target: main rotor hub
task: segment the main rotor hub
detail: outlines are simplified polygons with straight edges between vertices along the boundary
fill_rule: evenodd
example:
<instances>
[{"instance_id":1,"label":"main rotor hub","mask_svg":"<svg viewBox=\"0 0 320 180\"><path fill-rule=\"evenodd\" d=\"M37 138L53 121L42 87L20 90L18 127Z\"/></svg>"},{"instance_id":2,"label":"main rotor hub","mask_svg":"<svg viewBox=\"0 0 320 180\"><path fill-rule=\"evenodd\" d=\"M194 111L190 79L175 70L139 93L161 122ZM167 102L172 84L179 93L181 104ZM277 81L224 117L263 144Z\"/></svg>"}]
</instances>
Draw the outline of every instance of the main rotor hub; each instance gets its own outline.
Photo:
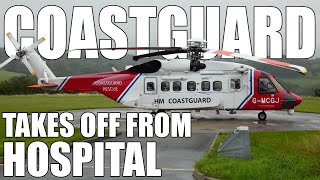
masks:
<instances>
[{"instance_id":1,"label":"main rotor hub","mask_svg":"<svg viewBox=\"0 0 320 180\"><path fill-rule=\"evenodd\" d=\"M202 39L191 39L187 41L188 49L188 55L190 59L190 60L194 61L199 60L203 57L203 54L204 50L202 49L206 48L207 41L206 41Z\"/></svg>"},{"instance_id":2,"label":"main rotor hub","mask_svg":"<svg viewBox=\"0 0 320 180\"><path fill-rule=\"evenodd\" d=\"M204 48L206 47L207 41L206 41L202 39L189 39L187 42L188 47L197 47Z\"/></svg>"},{"instance_id":3,"label":"main rotor hub","mask_svg":"<svg viewBox=\"0 0 320 180\"><path fill-rule=\"evenodd\" d=\"M17 51L16 54L17 57L21 58L26 55L26 51L22 49L21 49Z\"/></svg>"}]
</instances>

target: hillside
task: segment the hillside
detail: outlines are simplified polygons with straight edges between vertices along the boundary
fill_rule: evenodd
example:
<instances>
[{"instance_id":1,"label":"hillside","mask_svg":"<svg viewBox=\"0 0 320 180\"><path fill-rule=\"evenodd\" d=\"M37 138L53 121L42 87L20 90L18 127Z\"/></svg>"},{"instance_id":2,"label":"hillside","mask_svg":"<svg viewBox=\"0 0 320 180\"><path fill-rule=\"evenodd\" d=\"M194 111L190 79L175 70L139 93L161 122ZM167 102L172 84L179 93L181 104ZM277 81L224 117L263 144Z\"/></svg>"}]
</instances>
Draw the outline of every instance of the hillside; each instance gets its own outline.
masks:
<instances>
[{"instance_id":1,"label":"hillside","mask_svg":"<svg viewBox=\"0 0 320 180\"><path fill-rule=\"evenodd\" d=\"M0 82L3 81L7 80L13 77L24 75L24 74L19 73L11 72L0 70Z\"/></svg>"}]
</instances>

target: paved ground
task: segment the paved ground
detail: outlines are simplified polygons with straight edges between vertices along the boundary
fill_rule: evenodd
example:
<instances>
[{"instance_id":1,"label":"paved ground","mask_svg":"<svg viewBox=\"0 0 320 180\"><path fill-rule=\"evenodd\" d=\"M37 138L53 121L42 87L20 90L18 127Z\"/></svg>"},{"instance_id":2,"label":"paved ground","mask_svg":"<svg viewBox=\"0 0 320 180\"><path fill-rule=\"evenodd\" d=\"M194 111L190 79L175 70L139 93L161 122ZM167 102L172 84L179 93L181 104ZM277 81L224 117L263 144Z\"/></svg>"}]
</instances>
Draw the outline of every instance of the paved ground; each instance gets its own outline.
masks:
<instances>
[{"instance_id":1,"label":"paved ground","mask_svg":"<svg viewBox=\"0 0 320 180\"><path fill-rule=\"evenodd\" d=\"M263 122L259 122L257 116L260 111L238 111L237 114L230 114L226 111L221 111L218 116L215 111L206 111L196 112L192 111L193 120L192 125L192 133L207 133L229 131L233 131L236 127L241 126L249 126L250 131L268 131L291 130L307 130L320 129L320 114L306 113L296 113L293 115L288 115L286 111L267 111L267 121ZM100 112L121 112L121 117L125 118L126 112L139 112L140 110L132 108L113 108L109 109L82 110L69 111L75 115L75 119L79 119L81 115L85 112L91 112L95 113ZM125 131L126 125L124 118L123 120L120 120L121 124L120 131ZM79 126L79 121L75 121L75 126Z\"/></svg>"},{"instance_id":2,"label":"paved ground","mask_svg":"<svg viewBox=\"0 0 320 180\"><path fill-rule=\"evenodd\" d=\"M233 131L236 127L244 125L249 127L251 131L268 131L291 130L307 130L320 129L320 115L308 113L296 113L290 117L286 112L280 111L267 111L268 118L265 123L258 122L257 117L258 111L239 111L237 114L231 115L227 112L221 110L221 114L217 115L215 111L202 111L200 112L191 112L194 118L192 124L192 138L184 138L180 139L170 138L133 138L128 140L131 141L141 141L144 150L146 141L157 141L157 167L163 169L163 178L144 178L147 179L192 179L193 164L208 150L211 145L216 133L224 131ZM83 112L121 112L124 118L126 112L138 112L139 110L131 108L127 108L125 109L109 109L83 110L71 111L75 116L76 121L74 122L75 126L79 126L79 118ZM91 179L94 175L93 163L85 164L84 171L84 177L79 179ZM105 179L110 176L110 155L106 150L105 161L105 177L96 179ZM124 133L122 135L116 138L106 140L109 141L128 141ZM125 119L121 119L121 126L120 131L125 131ZM45 179L57 179L50 174L45 177ZM0 168L0 177L3 177L3 168ZM123 153L121 156L123 165ZM114 179L124 179L122 178L111 178ZM31 177L27 177L27 179L32 179ZM70 179L71 177L66 178Z\"/></svg>"}]
</instances>

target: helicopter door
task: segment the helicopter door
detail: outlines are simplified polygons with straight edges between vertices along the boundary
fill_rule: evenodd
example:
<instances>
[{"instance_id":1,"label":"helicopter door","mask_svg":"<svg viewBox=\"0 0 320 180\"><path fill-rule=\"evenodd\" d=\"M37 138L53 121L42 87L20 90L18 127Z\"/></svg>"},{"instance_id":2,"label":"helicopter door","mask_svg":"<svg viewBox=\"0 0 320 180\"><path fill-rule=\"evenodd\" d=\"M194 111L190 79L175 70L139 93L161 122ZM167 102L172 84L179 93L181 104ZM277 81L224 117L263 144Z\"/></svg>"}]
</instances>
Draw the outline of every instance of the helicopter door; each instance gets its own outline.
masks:
<instances>
[{"instance_id":1,"label":"helicopter door","mask_svg":"<svg viewBox=\"0 0 320 180\"><path fill-rule=\"evenodd\" d=\"M237 109L242 107L248 98L251 94L252 87L251 80L251 73L246 73L248 74L245 74L241 77L232 77L230 80L230 89L232 90L234 97L234 108Z\"/></svg>"},{"instance_id":2,"label":"helicopter door","mask_svg":"<svg viewBox=\"0 0 320 180\"><path fill-rule=\"evenodd\" d=\"M237 102L236 104L238 97L236 96L239 96L239 91L240 93L242 89L242 85L243 83L241 77L235 76L231 77L230 77L228 81L229 85L229 93L225 94L228 96L224 98L225 102L225 108L228 109L237 109Z\"/></svg>"},{"instance_id":3,"label":"helicopter door","mask_svg":"<svg viewBox=\"0 0 320 180\"><path fill-rule=\"evenodd\" d=\"M146 77L144 81L144 93L141 99L140 98L142 107L149 109L158 109L158 105L156 102L157 98L158 100L157 87L157 78L153 77Z\"/></svg>"}]
</instances>

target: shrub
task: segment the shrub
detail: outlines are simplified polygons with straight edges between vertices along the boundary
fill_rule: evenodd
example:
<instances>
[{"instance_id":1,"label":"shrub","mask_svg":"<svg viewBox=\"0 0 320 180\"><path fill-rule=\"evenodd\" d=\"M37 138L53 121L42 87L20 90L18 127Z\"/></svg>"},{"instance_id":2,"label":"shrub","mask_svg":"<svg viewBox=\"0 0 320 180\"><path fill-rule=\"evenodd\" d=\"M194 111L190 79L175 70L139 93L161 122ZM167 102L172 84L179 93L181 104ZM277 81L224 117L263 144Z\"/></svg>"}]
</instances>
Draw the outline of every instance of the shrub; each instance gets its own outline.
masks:
<instances>
[{"instance_id":1,"label":"shrub","mask_svg":"<svg viewBox=\"0 0 320 180\"><path fill-rule=\"evenodd\" d=\"M37 94L45 94L43 93L52 94L63 93L74 94L78 92L73 91L63 92L46 90L38 88L36 89L32 88L28 88L28 86L34 85L38 83L37 82L35 78L31 76L20 76L16 77L13 77L6 81L4 81L0 82L0 95L18 95Z\"/></svg>"},{"instance_id":2,"label":"shrub","mask_svg":"<svg viewBox=\"0 0 320 180\"><path fill-rule=\"evenodd\" d=\"M313 89L314 93L314 96L319 97L320 97L320 89Z\"/></svg>"}]
</instances>

